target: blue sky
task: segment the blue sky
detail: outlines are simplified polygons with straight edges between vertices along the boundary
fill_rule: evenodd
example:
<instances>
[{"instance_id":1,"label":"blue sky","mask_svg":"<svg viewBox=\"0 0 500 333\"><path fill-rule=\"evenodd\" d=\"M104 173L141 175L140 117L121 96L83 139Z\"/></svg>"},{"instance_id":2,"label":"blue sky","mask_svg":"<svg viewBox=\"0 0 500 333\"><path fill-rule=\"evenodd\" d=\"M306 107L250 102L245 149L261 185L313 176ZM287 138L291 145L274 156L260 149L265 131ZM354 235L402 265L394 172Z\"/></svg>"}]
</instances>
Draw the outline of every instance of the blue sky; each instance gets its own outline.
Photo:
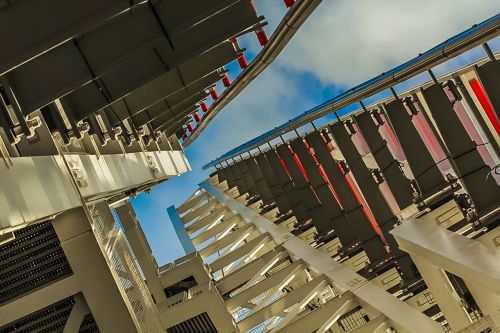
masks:
<instances>
[{"instance_id":1,"label":"blue sky","mask_svg":"<svg viewBox=\"0 0 500 333\"><path fill-rule=\"evenodd\" d=\"M471 26L500 12L500 2L493 0L398 0L324 0L277 59L213 120L211 124L185 152L194 170L153 188L151 194L141 194L132 201L159 265L170 262L184 254L165 209L171 205L179 206L197 187L198 183L206 179L210 171L203 171L202 166L228 150L288 120L352 87L396 66ZM287 10L281 0L253 0L259 12L265 16L269 24L265 29L269 37ZM435 73L446 72L451 68L484 55L479 48L466 54L451 64L442 65L435 69ZM247 57L250 61L260 48L255 36L251 34L240 39L240 46L247 48ZM239 72L239 67L234 63L227 66L230 78L234 79ZM491 45L495 51L500 49L498 37ZM426 75L421 75L413 81L427 80ZM405 83L395 89L408 87L410 83ZM220 93L223 88L219 84L217 89Z\"/></svg>"}]
</instances>

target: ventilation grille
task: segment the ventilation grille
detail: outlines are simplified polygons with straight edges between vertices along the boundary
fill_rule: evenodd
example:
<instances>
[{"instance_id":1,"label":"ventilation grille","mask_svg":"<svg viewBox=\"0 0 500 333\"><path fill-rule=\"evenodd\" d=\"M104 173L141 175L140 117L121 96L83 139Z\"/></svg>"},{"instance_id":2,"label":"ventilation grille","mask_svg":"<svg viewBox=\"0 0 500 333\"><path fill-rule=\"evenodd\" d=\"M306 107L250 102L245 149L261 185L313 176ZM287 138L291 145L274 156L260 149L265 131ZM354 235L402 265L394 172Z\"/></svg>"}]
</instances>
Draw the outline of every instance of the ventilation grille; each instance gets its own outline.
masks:
<instances>
[{"instance_id":1,"label":"ventilation grille","mask_svg":"<svg viewBox=\"0 0 500 333\"><path fill-rule=\"evenodd\" d=\"M0 328L0 333L22 332L25 333L38 332L51 333L62 332L75 302L73 298L70 297L53 304L45 308L20 319L4 327ZM92 330L87 332L93 332Z\"/></svg>"},{"instance_id":2,"label":"ventilation grille","mask_svg":"<svg viewBox=\"0 0 500 333\"><path fill-rule=\"evenodd\" d=\"M180 323L167 329L167 333L183 333L187 332L192 333L218 333L208 314L205 312Z\"/></svg>"},{"instance_id":3,"label":"ventilation grille","mask_svg":"<svg viewBox=\"0 0 500 333\"><path fill-rule=\"evenodd\" d=\"M78 331L78 333L99 333L100 331L94 318L92 314L88 313L84 318Z\"/></svg>"},{"instance_id":4,"label":"ventilation grille","mask_svg":"<svg viewBox=\"0 0 500 333\"><path fill-rule=\"evenodd\" d=\"M0 304L26 293L32 290L55 280L59 279L72 273L70 266L65 256L56 233L50 221L38 223L22 229L15 231L15 239L1 246L0 247Z\"/></svg>"}]
</instances>

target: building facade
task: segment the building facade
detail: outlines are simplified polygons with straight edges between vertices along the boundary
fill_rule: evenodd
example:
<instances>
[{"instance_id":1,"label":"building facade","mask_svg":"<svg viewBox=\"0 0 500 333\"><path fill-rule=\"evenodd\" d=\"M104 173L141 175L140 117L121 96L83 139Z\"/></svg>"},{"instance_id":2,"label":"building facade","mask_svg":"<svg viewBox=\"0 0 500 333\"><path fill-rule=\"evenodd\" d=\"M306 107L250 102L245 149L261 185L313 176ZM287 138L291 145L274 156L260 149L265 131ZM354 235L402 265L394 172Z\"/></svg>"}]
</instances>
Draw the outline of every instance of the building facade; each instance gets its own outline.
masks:
<instances>
[{"instance_id":1,"label":"building facade","mask_svg":"<svg viewBox=\"0 0 500 333\"><path fill-rule=\"evenodd\" d=\"M196 251L208 266L214 283L240 332L496 332L500 330L500 276L498 271L500 204L498 95L500 67L488 44L483 44L487 58L439 77L429 70L429 81L399 93L390 86L391 96L367 106L360 100L360 109L319 126L293 133L293 120L234 149L207 165L216 169L192 196L170 216L186 251Z\"/></svg>"},{"instance_id":2,"label":"building facade","mask_svg":"<svg viewBox=\"0 0 500 333\"><path fill-rule=\"evenodd\" d=\"M214 84L221 79L227 84L224 65L236 59L244 69L247 65L235 37L255 30L263 46L268 41L262 30L263 22L250 1L133 1L109 0L68 6L68 0L50 0L42 5L35 1L0 1L0 31L11 32L0 37L7 47L0 60L0 332L153 332L181 333L300 332L416 332L490 333L500 330L500 193L499 156L500 64L486 42L499 35L500 19L498 15L458 35L413 60L326 103L337 119L299 132L303 120L282 125L269 136L263 135L206 165L217 168L181 206L167 210L186 255L167 265L158 265L129 199L191 169L179 141L200 117L196 108L206 109L205 98L218 99ZM482 43L487 57L436 78L431 68ZM429 81L397 93L395 84L428 70ZM393 95L367 105L362 102L385 88ZM360 102L361 110L341 115L339 106ZM25 29L27 20L40 29ZM312 111L304 119L317 120ZM306 8L300 0L294 8Z\"/></svg>"}]
</instances>

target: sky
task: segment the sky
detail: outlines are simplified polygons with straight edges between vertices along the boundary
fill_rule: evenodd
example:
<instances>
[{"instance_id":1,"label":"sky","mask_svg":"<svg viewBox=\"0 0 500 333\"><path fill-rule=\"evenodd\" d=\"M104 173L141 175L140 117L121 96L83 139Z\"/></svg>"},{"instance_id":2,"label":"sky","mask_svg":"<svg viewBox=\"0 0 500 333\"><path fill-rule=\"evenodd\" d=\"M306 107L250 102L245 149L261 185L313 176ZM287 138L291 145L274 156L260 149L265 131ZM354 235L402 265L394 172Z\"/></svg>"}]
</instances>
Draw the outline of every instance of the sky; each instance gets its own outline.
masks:
<instances>
[{"instance_id":1,"label":"sky","mask_svg":"<svg viewBox=\"0 0 500 333\"><path fill-rule=\"evenodd\" d=\"M403 63L454 35L500 12L500 0L324 0L296 34L277 59L238 96L220 112L200 136L185 151L192 168L191 172L181 175L153 188L150 194L141 193L132 202L158 263L162 265L181 257L184 253L165 210L172 205L179 207L197 188L197 184L206 179L211 170L203 171L202 166L229 150L277 126L350 88ZM287 11L282 0L254 0L258 12L266 17L268 24L265 29L269 37ZM436 74L447 72L454 67L485 56L481 49L477 48L452 61L434 68ZM261 48L254 34L239 38L240 46L247 48L246 55L249 62ZM397 91L410 87L416 82L430 79L423 74L411 81L396 86ZM240 71L236 63L227 65L230 79L234 79ZM498 37L490 44L494 51L500 50L500 41ZM224 88L219 84L216 89L221 92ZM383 96L386 92L372 98ZM356 106L348 108L354 110Z\"/></svg>"}]
</instances>

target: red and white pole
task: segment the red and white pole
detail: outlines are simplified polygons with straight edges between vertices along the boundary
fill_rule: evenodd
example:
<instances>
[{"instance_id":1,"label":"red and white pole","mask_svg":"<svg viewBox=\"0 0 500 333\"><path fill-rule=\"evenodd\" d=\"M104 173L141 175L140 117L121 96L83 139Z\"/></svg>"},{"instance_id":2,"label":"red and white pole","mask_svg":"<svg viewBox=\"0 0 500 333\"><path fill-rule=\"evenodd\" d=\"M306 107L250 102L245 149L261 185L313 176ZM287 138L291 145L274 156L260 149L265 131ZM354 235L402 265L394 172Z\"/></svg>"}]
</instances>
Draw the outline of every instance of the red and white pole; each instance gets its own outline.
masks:
<instances>
[{"instance_id":1,"label":"red and white pole","mask_svg":"<svg viewBox=\"0 0 500 333\"><path fill-rule=\"evenodd\" d=\"M255 32L257 36L259 42L261 46L263 46L267 45L268 41L268 38L263 28L258 28Z\"/></svg>"},{"instance_id":2,"label":"red and white pole","mask_svg":"<svg viewBox=\"0 0 500 333\"><path fill-rule=\"evenodd\" d=\"M197 123L199 123L201 119L200 115L196 112L194 112L193 115L194 118Z\"/></svg>"},{"instance_id":3,"label":"red and white pole","mask_svg":"<svg viewBox=\"0 0 500 333\"><path fill-rule=\"evenodd\" d=\"M210 90L210 94L213 100L216 101L219 97L219 96L216 90L215 91L215 87L211 87Z\"/></svg>"},{"instance_id":4,"label":"red and white pole","mask_svg":"<svg viewBox=\"0 0 500 333\"><path fill-rule=\"evenodd\" d=\"M204 102L206 101L201 101L200 104L200 106L203 112L204 113L208 112L208 107L206 103Z\"/></svg>"},{"instance_id":5,"label":"red and white pole","mask_svg":"<svg viewBox=\"0 0 500 333\"><path fill-rule=\"evenodd\" d=\"M224 87L228 88L231 84L230 80L227 74L224 74L222 78L222 82L224 86Z\"/></svg>"}]
</instances>

